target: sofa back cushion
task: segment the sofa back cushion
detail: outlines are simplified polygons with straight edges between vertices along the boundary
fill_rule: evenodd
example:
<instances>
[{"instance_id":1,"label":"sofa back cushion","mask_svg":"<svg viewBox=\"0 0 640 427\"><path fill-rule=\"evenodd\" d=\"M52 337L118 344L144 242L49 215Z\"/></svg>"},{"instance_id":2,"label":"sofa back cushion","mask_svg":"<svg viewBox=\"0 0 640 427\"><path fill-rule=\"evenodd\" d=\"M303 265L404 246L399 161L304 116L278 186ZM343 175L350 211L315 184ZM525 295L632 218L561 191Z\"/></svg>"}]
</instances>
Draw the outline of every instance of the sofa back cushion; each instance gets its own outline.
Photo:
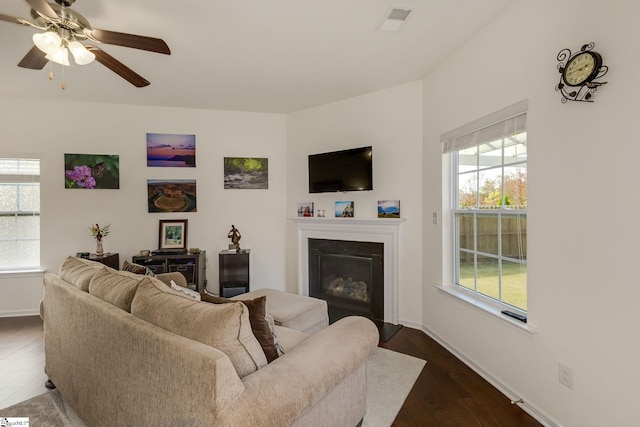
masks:
<instances>
[{"instance_id":1,"label":"sofa back cushion","mask_svg":"<svg viewBox=\"0 0 640 427\"><path fill-rule=\"evenodd\" d=\"M60 278L67 282L72 284L83 291L88 292L90 282L94 275L99 271L106 267L102 264L97 262L76 257L68 256L62 263L60 267L59 274Z\"/></svg>"},{"instance_id":2,"label":"sofa back cushion","mask_svg":"<svg viewBox=\"0 0 640 427\"><path fill-rule=\"evenodd\" d=\"M175 291L155 280L141 282L132 302L131 313L142 319L187 338L212 346L225 353L230 359L241 378L256 371L260 368L267 365L266 357L260 345L252 332L247 308L243 303L229 304L211 304L194 300Z\"/></svg>"},{"instance_id":3,"label":"sofa back cushion","mask_svg":"<svg viewBox=\"0 0 640 427\"><path fill-rule=\"evenodd\" d=\"M148 277L132 273L110 270L106 268L102 268L94 275L89 284L89 293L126 311L131 313L131 305L133 298L140 283L145 280L150 281Z\"/></svg>"}]
</instances>

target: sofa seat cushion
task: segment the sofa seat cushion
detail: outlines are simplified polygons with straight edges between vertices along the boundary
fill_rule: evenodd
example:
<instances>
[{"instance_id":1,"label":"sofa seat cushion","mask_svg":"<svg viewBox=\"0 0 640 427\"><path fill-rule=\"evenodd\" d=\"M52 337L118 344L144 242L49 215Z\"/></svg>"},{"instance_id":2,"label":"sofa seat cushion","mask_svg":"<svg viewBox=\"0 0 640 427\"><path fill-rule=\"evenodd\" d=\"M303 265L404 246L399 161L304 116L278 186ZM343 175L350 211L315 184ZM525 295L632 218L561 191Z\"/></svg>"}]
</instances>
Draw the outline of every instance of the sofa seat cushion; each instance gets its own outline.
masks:
<instances>
[{"instance_id":1,"label":"sofa seat cushion","mask_svg":"<svg viewBox=\"0 0 640 427\"><path fill-rule=\"evenodd\" d=\"M97 272L105 267L104 264L76 257L69 256L61 264L59 272L59 277L75 286L85 292L88 292L90 281Z\"/></svg>"},{"instance_id":2,"label":"sofa seat cushion","mask_svg":"<svg viewBox=\"0 0 640 427\"><path fill-rule=\"evenodd\" d=\"M111 270L104 267L94 275L89 284L89 293L126 311L131 313L131 304L137 289L140 283L145 280L150 280L149 278L135 274Z\"/></svg>"},{"instance_id":3,"label":"sofa seat cushion","mask_svg":"<svg viewBox=\"0 0 640 427\"><path fill-rule=\"evenodd\" d=\"M205 290L200 291L201 300L215 304L236 303L240 302L247 306L249 313L249 317L253 333L260 344L265 354L268 364L278 357L278 352L275 343L274 337L271 332L271 329L266 318L266 297L264 296L249 300L232 300L216 296L209 293Z\"/></svg>"},{"instance_id":4,"label":"sofa seat cushion","mask_svg":"<svg viewBox=\"0 0 640 427\"><path fill-rule=\"evenodd\" d=\"M248 310L244 304L212 304L194 300L173 290L156 280L141 282L133 299L131 313L140 318L184 337L212 346L225 353L230 359L241 378L267 365L266 357L259 343L253 334L250 323Z\"/></svg>"},{"instance_id":5,"label":"sofa seat cushion","mask_svg":"<svg viewBox=\"0 0 640 427\"><path fill-rule=\"evenodd\" d=\"M266 306L267 313L273 316L276 325L283 326L310 334L314 334L325 328L329 325L328 312L328 307L326 301L316 298L291 293L273 289L259 289L230 298L233 300L250 299L259 297L263 295L267 297Z\"/></svg>"}]
</instances>

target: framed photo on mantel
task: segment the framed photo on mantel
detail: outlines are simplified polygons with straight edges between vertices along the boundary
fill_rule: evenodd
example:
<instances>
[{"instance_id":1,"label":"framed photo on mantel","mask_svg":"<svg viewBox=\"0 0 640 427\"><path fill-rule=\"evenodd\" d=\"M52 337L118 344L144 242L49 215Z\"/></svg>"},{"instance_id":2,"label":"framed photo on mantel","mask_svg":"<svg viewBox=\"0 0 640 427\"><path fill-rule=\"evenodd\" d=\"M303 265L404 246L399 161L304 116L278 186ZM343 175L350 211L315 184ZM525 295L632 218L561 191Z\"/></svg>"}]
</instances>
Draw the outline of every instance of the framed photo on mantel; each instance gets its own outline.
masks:
<instances>
[{"instance_id":1,"label":"framed photo on mantel","mask_svg":"<svg viewBox=\"0 0 640 427\"><path fill-rule=\"evenodd\" d=\"M187 248L187 228L188 220L184 219L185 220L159 220L159 239L158 250L182 250Z\"/></svg>"}]
</instances>

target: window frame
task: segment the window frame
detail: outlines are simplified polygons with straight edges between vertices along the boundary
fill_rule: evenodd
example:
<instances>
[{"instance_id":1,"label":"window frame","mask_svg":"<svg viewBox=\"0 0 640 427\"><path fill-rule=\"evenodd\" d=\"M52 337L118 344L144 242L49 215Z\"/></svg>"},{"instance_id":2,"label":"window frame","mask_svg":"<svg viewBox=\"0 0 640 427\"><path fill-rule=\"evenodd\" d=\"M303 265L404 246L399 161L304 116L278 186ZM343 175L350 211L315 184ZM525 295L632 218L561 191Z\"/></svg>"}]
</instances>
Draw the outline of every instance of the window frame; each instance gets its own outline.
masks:
<instances>
[{"instance_id":1,"label":"window frame","mask_svg":"<svg viewBox=\"0 0 640 427\"><path fill-rule=\"evenodd\" d=\"M441 135L441 142L443 146L443 179L450 190L444 200L444 211L449 211L446 217L443 252L444 260L444 285L435 285L440 291L463 301L514 325L533 333L535 329L530 325L506 316L500 312L506 310L526 316L528 312L497 299L477 292L476 274L474 269L474 290L457 284L459 262L457 214L467 214L480 215L487 213L495 216L501 227L503 215L524 215L527 219L527 208L515 209L502 206L491 209L479 209L477 202L474 209L459 209L457 205L458 201L458 171L454 153L464 149L479 146L507 136L512 136L526 130L526 119L528 111L528 100L521 101ZM502 151L499 168L503 169L510 166L527 165L527 177L528 175L528 155L523 161L504 164L504 150ZM516 262L528 265L526 257L521 260L502 256L503 260ZM501 188L501 200L504 200L504 188ZM503 290L501 285L499 297L503 298ZM497 235L498 242L502 245L502 239ZM473 251L477 251L477 247L474 243ZM524 117L519 123L517 117ZM504 181L504 173L500 174ZM527 302L529 293L527 287Z\"/></svg>"},{"instance_id":2,"label":"window frame","mask_svg":"<svg viewBox=\"0 0 640 427\"><path fill-rule=\"evenodd\" d=\"M456 150L450 153L451 168L450 189L452 232L452 283L472 296L493 304L504 310L508 310L524 316L528 311L504 301L503 296L503 261L527 266L528 261L503 255L502 247L503 237L502 231L503 217L522 216L527 217L527 209L514 209L506 208L502 205L494 209L484 209L479 207L477 202L475 207L465 208L458 207L460 176L458 172L460 150ZM498 297L495 298L483 293L478 290L478 269L474 266L474 284L473 289L460 283L460 256L461 252L472 254L475 265L479 256L496 260L498 271ZM497 224L497 254L483 251L478 247L478 233L477 216L495 217ZM462 248L460 243L459 223L458 219L460 215L471 215L473 219L473 249ZM482 171L500 169L500 175L502 180L500 200L504 200L504 171L506 167L512 167L520 165L527 165L527 160L519 161L505 164L504 157L505 148L504 137L501 141L501 160L499 166L483 168L478 164L474 172L479 175ZM477 180L477 194L479 194L480 180Z\"/></svg>"}]
</instances>

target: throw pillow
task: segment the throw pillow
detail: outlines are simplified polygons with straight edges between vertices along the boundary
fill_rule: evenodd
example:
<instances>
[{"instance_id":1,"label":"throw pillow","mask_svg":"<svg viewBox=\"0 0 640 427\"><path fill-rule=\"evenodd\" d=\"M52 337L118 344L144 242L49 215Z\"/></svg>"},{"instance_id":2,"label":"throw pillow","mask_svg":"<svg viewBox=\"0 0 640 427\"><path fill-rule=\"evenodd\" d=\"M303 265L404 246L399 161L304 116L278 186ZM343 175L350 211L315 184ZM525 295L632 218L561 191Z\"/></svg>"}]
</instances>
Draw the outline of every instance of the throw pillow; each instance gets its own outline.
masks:
<instances>
[{"instance_id":1,"label":"throw pillow","mask_svg":"<svg viewBox=\"0 0 640 427\"><path fill-rule=\"evenodd\" d=\"M146 279L145 276L141 276L125 272L111 271L104 267L95 274L89 284L89 293L126 311L131 313L131 304L135 293L140 283Z\"/></svg>"},{"instance_id":2,"label":"throw pillow","mask_svg":"<svg viewBox=\"0 0 640 427\"><path fill-rule=\"evenodd\" d=\"M198 301L201 301L201 294L188 288L177 285L173 280L170 280L170 288L176 291L181 292L194 299Z\"/></svg>"},{"instance_id":3,"label":"throw pillow","mask_svg":"<svg viewBox=\"0 0 640 427\"><path fill-rule=\"evenodd\" d=\"M145 274L147 269L144 266L132 263L130 263L126 260L125 260L122 265L121 271L127 271L143 275Z\"/></svg>"},{"instance_id":4,"label":"throw pillow","mask_svg":"<svg viewBox=\"0 0 640 427\"><path fill-rule=\"evenodd\" d=\"M242 302L249 309L249 317L253 333L260 344L269 363L274 360L279 356L269 324L266 318L266 296L262 296L251 300L231 300L213 295L204 290L200 291L201 300L216 304L222 304Z\"/></svg>"},{"instance_id":5,"label":"throw pillow","mask_svg":"<svg viewBox=\"0 0 640 427\"><path fill-rule=\"evenodd\" d=\"M240 378L250 374L267 365L267 361L264 353L252 332L247 308L242 304L205 304L186 297L183 293L179 293L171 289L158 280L150 279L141 283L133 299L131 311L135 316L182 336L216 348L227 355L236 369Z\"/></svg>"},{"instance_id":6,"label":"throw pillow","mask_svg":"<svg viewBox=\"0 0 640 427\"><path fill-rule=\"evenodd\" d=\"M280 344L276 334L275 327L275 322L273 316L267 313L266 318L266 319L268 323L271 334L273 337L274 341L274 345L277 351L278 357L283 355L284 354L284 350Z\"/></svg>"}]
</instances>

